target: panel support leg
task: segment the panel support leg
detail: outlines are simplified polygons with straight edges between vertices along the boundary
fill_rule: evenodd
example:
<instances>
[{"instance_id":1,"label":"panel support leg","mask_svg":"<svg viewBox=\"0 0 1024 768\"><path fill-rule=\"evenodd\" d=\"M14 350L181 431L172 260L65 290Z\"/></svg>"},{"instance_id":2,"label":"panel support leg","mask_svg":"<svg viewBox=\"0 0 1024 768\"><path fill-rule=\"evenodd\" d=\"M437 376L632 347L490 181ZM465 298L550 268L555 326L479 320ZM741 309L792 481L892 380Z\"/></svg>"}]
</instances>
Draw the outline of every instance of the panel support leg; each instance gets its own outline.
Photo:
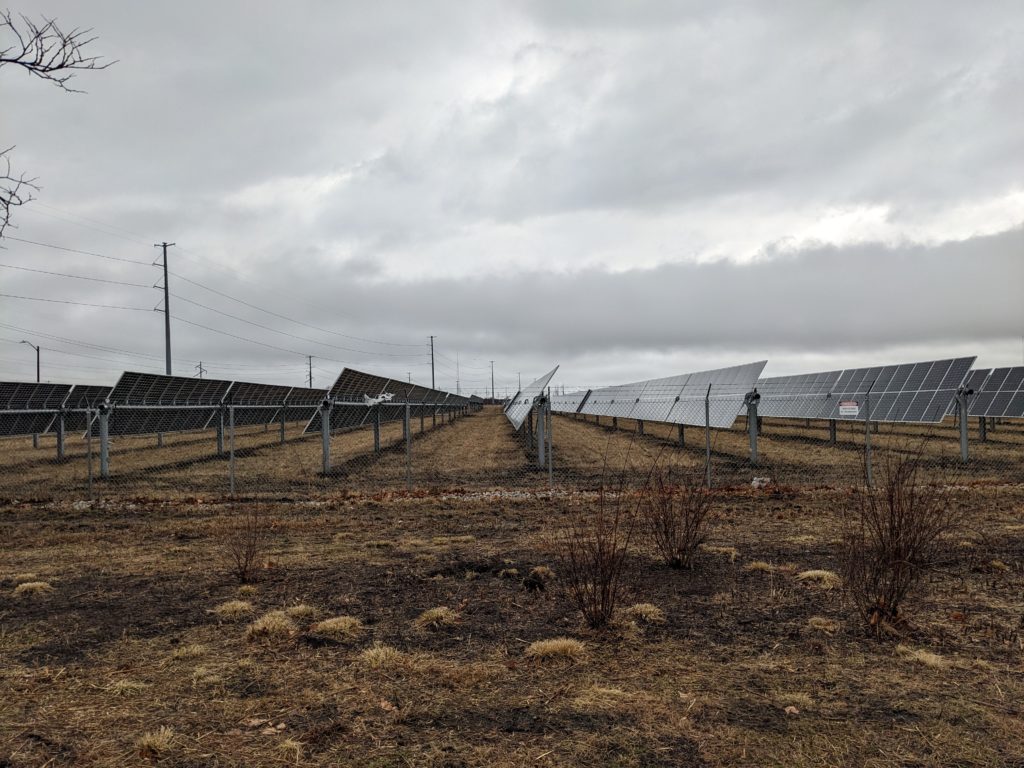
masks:
<instances>
[{"instance_id":1,"label":"panel support leg","mask_svg":"<svg viewBox=\"0 0 1024 768\"><path fill-rule=\"evenodd\" d=\"M105 407L101 407L99 415L100 462L100 476L103 480L109 478L109 409Z\"/></svg>"},{"instance_id":2,"label":"panel support leg","mask_svg":"<svg viewBox=\"0 0 1024 768\"><path fill-rule=\"evenodd\" d=\"M978 421L979 426L980 440L982 442L987 442L987 419L984 417L980 417Z\"/></svg>"}]
</instances>

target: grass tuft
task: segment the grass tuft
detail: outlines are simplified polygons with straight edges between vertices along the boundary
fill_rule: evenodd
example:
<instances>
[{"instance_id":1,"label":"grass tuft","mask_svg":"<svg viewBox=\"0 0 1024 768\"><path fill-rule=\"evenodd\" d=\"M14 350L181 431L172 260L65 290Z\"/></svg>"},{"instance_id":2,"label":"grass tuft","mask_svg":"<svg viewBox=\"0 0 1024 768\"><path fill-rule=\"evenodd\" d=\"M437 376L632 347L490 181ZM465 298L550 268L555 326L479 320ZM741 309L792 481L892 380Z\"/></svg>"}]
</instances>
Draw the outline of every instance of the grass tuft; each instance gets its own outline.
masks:
<instances>
[{"instance_id":1,"label":"grass tuft","mask_svg":"<svg viewBox=\"0 0 1024 768\"><path fill-rule=\"evenodd\" d=\"M817 631L820 631L830 635L838 631L840 627L839 622L824 617L814 616L809 619L807 623L808 627Z\"/></svg>"},{"instance_id":2,"label":"grass tuft","mask_svg":"<svg viewBox=\"0 0 1024 768\"><path fill-rule=\"evenodd\" d=\"M524 654L529 658L540 660L563 660L578 661L586 655L586 646L578 640L570 638L561 637L546 640L536 641L530 644Z\"/></svg>"},{"instance_id":3,"label":"grass tuft","mask_svg":"<svg viewBox=\"0 0 1024 768\"><path fill-rule=\"evenodd\" d=\"M348 641L357 639L364 631L364 625L360 619L350 616L337 616L315 623L311 629L314 634L320 635L340 641L344 640Z\"/></svg>"},{"instance_id":4,"label":"grass tuft","mask_svg":"<svg viewBox=\"0 0 1024 768\"><path fill-rule=\"evenodd\" d=\"M213 611L218 617L226 619L238 619L253 613L253 605L249 602L241 600L232 600L221 604L214 608Z\"/></svg>"},{"instance_id":5,"label":"grass tuft","mask_svg":"<svg viewBox=\"0 0 1024 768\"><path fill-rule=\"evenodd\" d=\"M168 750L171 746L173 741L174 733L173 729L167 726L162 726L156 730L145 733L135 741L135 745L140 755L144 759L155 759Z\"/></svg>"},{"instance_id":6,"label":"grass tuft","mask_svg":"<svg viewBox=\"0 0 1024 768\"><path fill-rule=\"evenodd\" d=\"M138 693L149 687L147 684L141 682L129 680L118 680L105 687L105 690L113 696L125 696Z\"/></svg>"},{"instance_id":7,"label":"grass tuft","mask_svg":"<svg viewBox=\"0 0 1024 768\"><path fill-rule=\"evenodd\" d=\"M246 639L280 639L288 637L295 633L297 628L294 622L284 611L277 610L267 613L248 626L246 634Z\"/></svg>"},{"instance_id":8,"label":"grass tuft","mask_svg":"<svg viewBox=\"0 0 1024 768\"><path fill-rule=\"evenodd\" d=\"M17 585L14 591L14 596L25 597L42 596L54 591L53 587L49 582L41 581L27 581Z\"/></svg>"},{"instance_id":9,"label":"grass tuft","mask_svg":"<svg viewBox=\"0 0 1024 768\"><path fill-rule=\"evenodd\" d=\"M935 669L944 669L951 666L951 662L947 659L933 652L922 649L914 649L902 644L896 647L897 654L909 661Z\"/></svg>"},{"instance_id":10,"label":"grass tuft","mask_svg":"<svg viewBox=\"0 0 1024 768\"><path fill-rule=\"evenodd\" d=\"M299 604L288 607L284 612L291 618L298 621L306 621L311 619L318 615L319 611L314 607L307 604Z\"/></svg>"},{"instance_id":11,"label":"grass tuft","mask_svg":"<svg viewBox=\"0 0 1024 768\"><path fill-rule=\"evenodd\" d=\"M779 567L769 562L759 560L757 561L753 561L743 566L743 571L753 572L774 573L779 571Z\"/></svg>"},{"instance_id":12,"label":"grass tuft","mask_svg":"<svg viewBox=\"0 0 1024 768\"><path fill-rule=\"evenodd\" d=\"M832 589L841 586L842 582L841 578L835 572L821 569L804 570L796 575L797 581L812 583L827 589Z\"/></svg>"},{"instance_id":13,"label":"grass tuft","mask_svg":"<svg viewBox=\"0 0 1024 768\"><path fill-rule=\"evenodd\" d=\"M175 649L171 655L172 659L179 660L189 660L199 658L206 655L209 650L205 645L193 643L180 646Z\"/></svg>"},{"instance_id":14,"label":"grass tuft","mask_svg":"<svg viewBox=\"0 0 1024 768\"><path fill-rule=\"evenodd\" d=\"M666 622L666 615L662 609L655 605L650 603L637 603L627 608L624 612L626 617L649 624L661 624Z\"/></svg>"},{"instance_id":15,"label":"grass tuft","mask_svg":"<svg viewBox=\"0 0 1024 768\"><path fill-rule=\"evenodd\" d=\"M405 654L391 646L376 643L361 653L359 657L360 661L371 669L378 670L393 668L404 665L406 658Z\"/></svg>"},{"instance_id":16,"label":"grass tuft","mask_svg":"<svg viewBox=\"0 0 1024 768\"><path fill-rule=\"evenodd\" d=\"M435 630L443 627L454 626L459 622L460 614L456 611L450 608L442 606L426 610L419 615L413 622L418 629L428 629Z\"/></svg>"},{"instance_id":17,"label":"grass tuft","mask_svg":"<svg viewBox=\"0 0 1024 768\"><path fill-rule=\"evenodd\" d=\"M730 562L735 562L739 554L738 548L731 546L720 546L703 544L699 546L704 553L728 557Z\"/></svg>"},{"instance_id":18,"label":"grass tuft","mask_svg":"<svg viewBox=\"0 0 1024 768\"><path fill-rule=\"evenodd\" d=\"M237 592L240 597L255 597L258 593L258 589L255 585L249 584L244 584L239 586Z\"/></svg>"}]
</instances>

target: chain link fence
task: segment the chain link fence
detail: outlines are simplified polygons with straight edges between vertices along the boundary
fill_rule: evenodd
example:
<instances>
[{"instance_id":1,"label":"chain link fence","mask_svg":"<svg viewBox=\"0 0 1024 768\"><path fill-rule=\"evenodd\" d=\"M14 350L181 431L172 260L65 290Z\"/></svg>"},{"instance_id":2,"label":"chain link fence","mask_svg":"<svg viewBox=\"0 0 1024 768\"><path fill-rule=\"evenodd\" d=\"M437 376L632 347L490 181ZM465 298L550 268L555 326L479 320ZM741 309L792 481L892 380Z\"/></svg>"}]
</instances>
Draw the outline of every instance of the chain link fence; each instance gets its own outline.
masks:
<instances>
[{"instance_id":1,"label":"chain link fence","mask_svg":"<svg viewBox=\"0 0 1024 768\"><path fill-rule=\"evenodd\" d=\"M225 407L214 409L93 408L62 412L31 421L29 413L0 413L0 430L17 430L17 420L40 432L0 438L0 497L10 500L82 500L112 498L310 498L352 493L462 493L495 490L522 492L594 490L622 471L639 477L656 465L671 471L699 474L710 487L837 488L865 485L891 456L920 454L926 479L959 485L1024 483L1024 420L969 420L966 431L968 456L963 460L962 430L955 415L933 425L738 417L730 428L671 424L639 419L550 412L548 399L539 397L520 431L514 431L500 405L465 405L448 409L422 404L347 404L358 416L340 424L332 415L328 432L312 405L288 414L275 409Z\"/></svg>"}]
</instances>

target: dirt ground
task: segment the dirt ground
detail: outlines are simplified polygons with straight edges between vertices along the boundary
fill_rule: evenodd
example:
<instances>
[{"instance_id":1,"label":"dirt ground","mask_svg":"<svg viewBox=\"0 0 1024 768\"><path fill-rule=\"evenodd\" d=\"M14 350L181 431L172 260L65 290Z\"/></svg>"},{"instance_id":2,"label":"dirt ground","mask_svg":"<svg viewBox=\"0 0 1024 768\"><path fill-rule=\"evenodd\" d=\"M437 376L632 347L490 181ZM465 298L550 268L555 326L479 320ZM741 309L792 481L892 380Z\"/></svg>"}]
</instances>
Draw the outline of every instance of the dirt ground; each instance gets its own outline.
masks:
<instances>
[{"instance_id":1,"label":"dirt ground","mask_svg":"<svg viewBox=\"0 0 1024 768\"><path fill-rule=\"evenodd\" d=\"M337 475L318 477L319 444L296 435L280 447L273 432L251 435L251 476L306 467L309 485L289 484L286 496L247 500L192 491L193 462L172 470L141 463L133 471L167 476L157 493L90 501L82 494L0 505L0 766L164 765L168 766L341 765L382 766L947 766L1024 766L1024 485L1007 479L975 480L958 492L970 515L941 569L929 574L907 608L908 626L899 638L872 639L844 605L841 590L797 578L805 570L838 570L838 517L852 502L846 484L810 481L843 475L813 465L843 448L813 445L797 425L764 430L765 453L796 445L777 465L801 482L752 490L749 466L740 467L745 433L721 433L715 452L735 459L737 482L718 491L712 537L692 572L665 568L642 536L633 540L625 606L649 602L664 611L663 623L623 614L611 631L587 630L564 592L548 542L572 509L597 504L591 488L625 459L640 468L654 458L701 470L703 434L687 432L688 450L664 449L672 435L644 435L556 417L554 492L495 410L414 435L416 490L404 492L406 461L402 436L391 431L380 456L353 462L373 439L360 432L333 439ZM271 527L254 584L242 588L226 562L226 532L254 508ZM533 642L567 637L583 644L573 657L536 658L527 652ZM328 636L315 623L338 615L354 617L363 625L346 637ZM250 633L253 622L271 611L291 612L275 637ZM556 570L541 590L526 578L536 565ZM416 620L425 610L449 607L435 627ZM185 458L200 450L195 435L180 437ZM247 603L228 615L216 609L238 599ZM996 437L1012 443L1015 432L997 430Z\"/></svg>"}]
</instances>

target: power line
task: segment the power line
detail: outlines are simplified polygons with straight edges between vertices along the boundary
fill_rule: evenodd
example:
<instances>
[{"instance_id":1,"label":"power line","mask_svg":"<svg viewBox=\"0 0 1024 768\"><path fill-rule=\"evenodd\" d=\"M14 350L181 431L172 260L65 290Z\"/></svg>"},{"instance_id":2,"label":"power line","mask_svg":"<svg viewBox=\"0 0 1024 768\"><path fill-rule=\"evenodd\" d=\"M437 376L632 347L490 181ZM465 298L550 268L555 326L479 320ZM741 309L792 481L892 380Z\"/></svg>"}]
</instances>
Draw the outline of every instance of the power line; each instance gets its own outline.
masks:
<instances>
[{"instance_id":1,"label":"power line","mask_svg":"<svg viewBox=\"0 0 1024 768\"><path fill-rule=\"evenodd\" d=\"M149 307L131 307L116 305L86 303L67 300L49 299L0 293L0 297L5 298L51 303L99 308L124 310L149 312L154 311Z\"/></svg>"},{"instance_id":2,"label":"power line","mask_svg":"<svg viewBox=\"0 0 1024 768\"><path fill-rule=\"evenodd\" d=\"M310 324L273 311L240 299L196 281L192 280L174 272L169 272L172 276L222 297L241 304L248 307L308 328L332 335L363 342L387 346L394 346L410 348L422 348L426 346L422 344L408 344L369 339L333 331Z\"/></svg>"},{"instance_id":3,"label":"power line","mask_svg":"<svg viewBox=\"0 0 1024 768\"><path fill-rule=\"evenodd\" d=\"M415 355L407 354L374 352L356 349L314 340L276 329L217 309L173 293L169 294L177 299L215 313L271 332L276 333L308 343L354 353L372 356L380 356L406 358L429 357L425 354Z\"/></svg>"},{"instance_id":4,"label":"power line","mask_svg":"<svg viewBox=\"0 0 1024 768\"><path fill-rule=\"evenodd\" d=\"M48 243L30 240L8 235L5 235L4 239L20 242L67 252L91 256L116 261L147 266L153 266L152 262L143 261L111 256L94 252L71 248Z\"/></svg>"},{"instance_id":5,"label":"power line","mask_svg":"<svg viewBox=\"0 0 1024 768\"><path fill-rule=\"evenodd\" d=\"M22 271L76 279L122 286L145 288L152 288L150 285L83 276L66 273L36 269L6 264L0 264L0 267Z\"/></svg>"}]
</instances>

